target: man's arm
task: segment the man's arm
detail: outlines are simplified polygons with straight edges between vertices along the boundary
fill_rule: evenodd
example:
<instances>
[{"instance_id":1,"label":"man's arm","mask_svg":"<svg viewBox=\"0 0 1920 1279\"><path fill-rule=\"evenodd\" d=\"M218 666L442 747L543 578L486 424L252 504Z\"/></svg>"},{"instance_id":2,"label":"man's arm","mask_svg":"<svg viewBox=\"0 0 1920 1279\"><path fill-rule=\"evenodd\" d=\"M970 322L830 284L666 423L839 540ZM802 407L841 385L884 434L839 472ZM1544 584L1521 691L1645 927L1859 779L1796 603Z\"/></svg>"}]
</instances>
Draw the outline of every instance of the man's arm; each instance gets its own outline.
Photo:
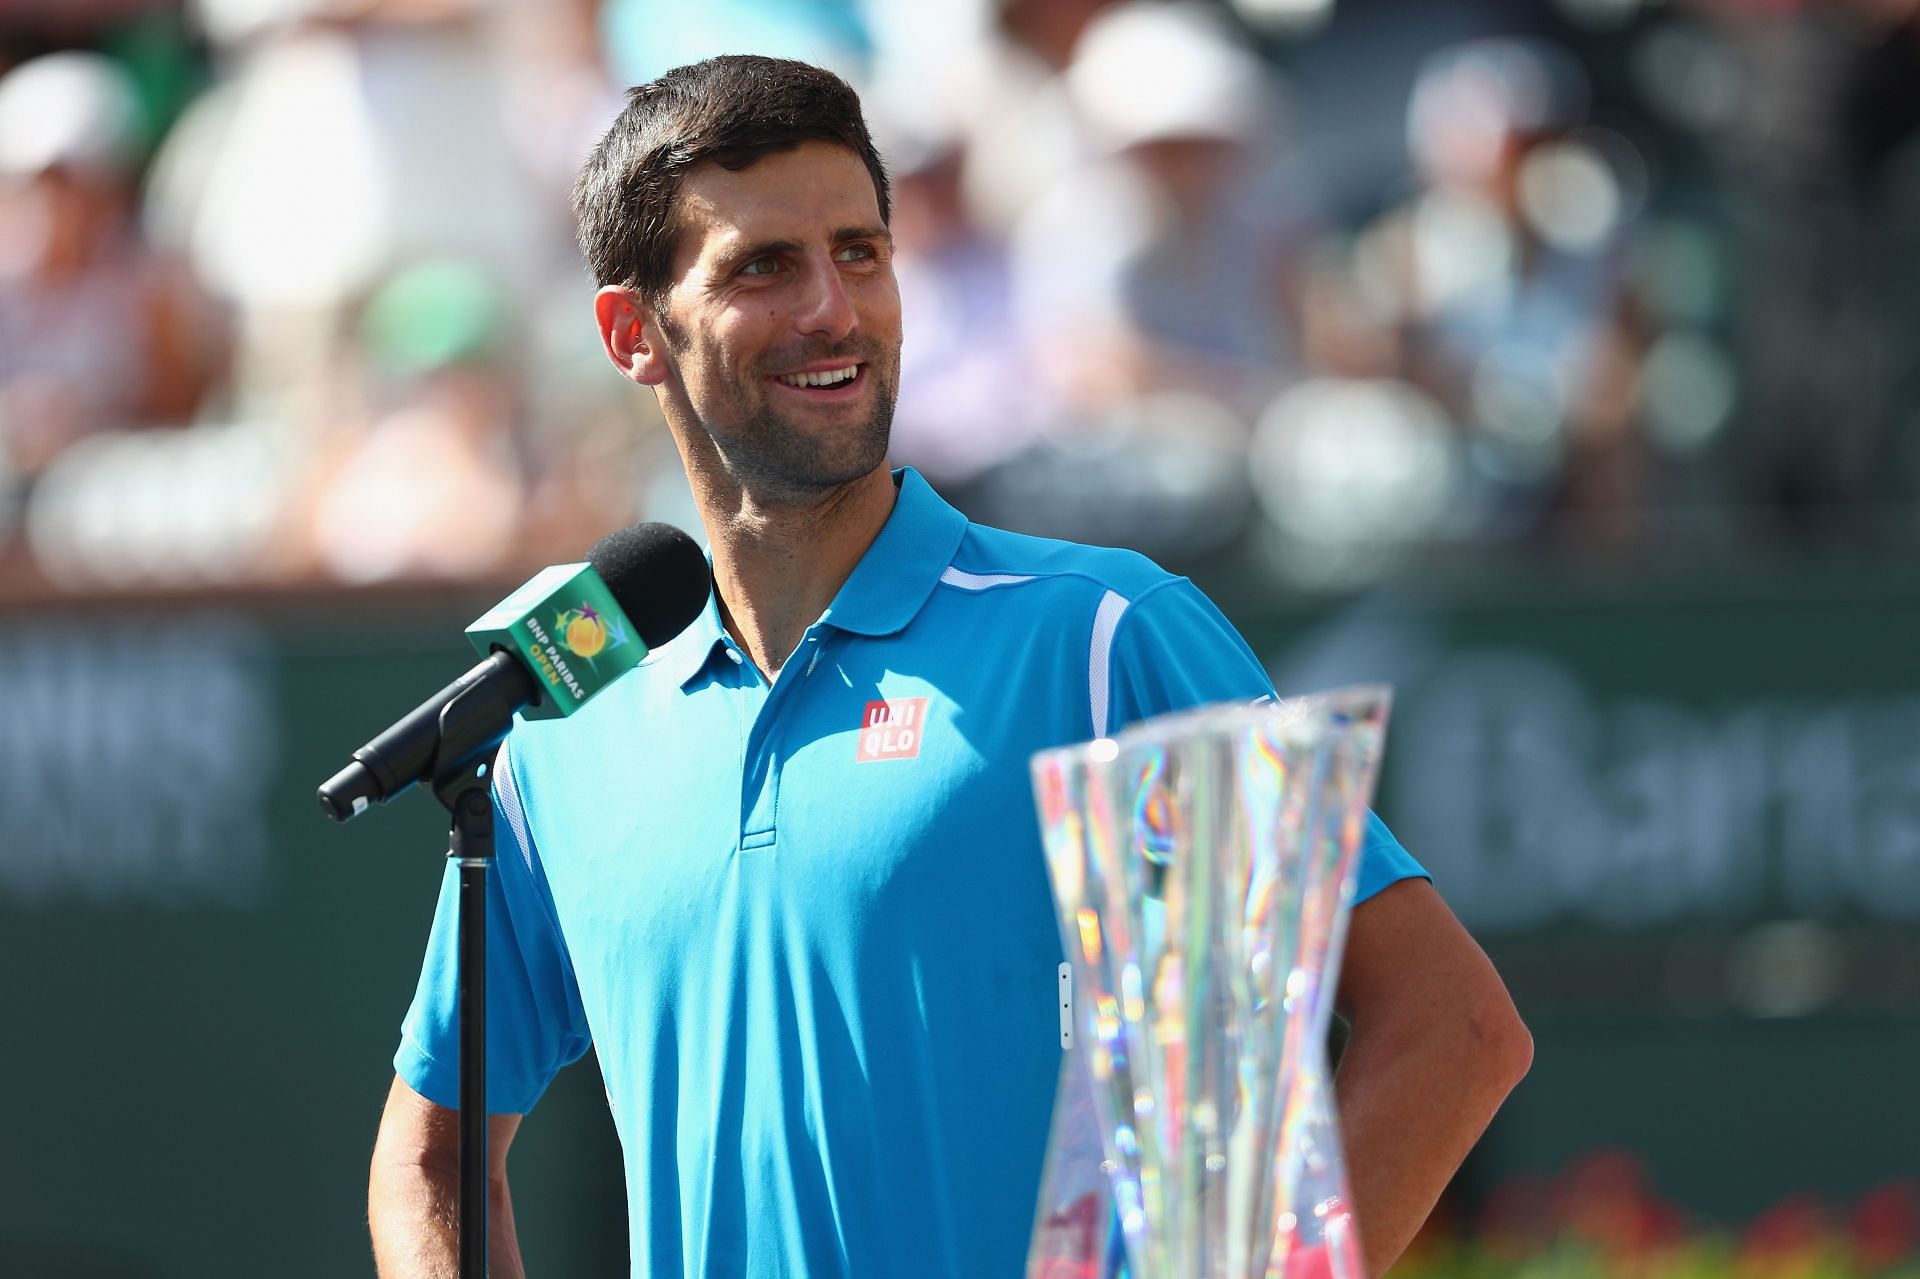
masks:
<instances>
[{"instance_id":1,"label":"man's arm","mask_svg":"<svg viewBox=\"0 0 1920 1279\"><path fill-rule=\"evenodd\" d=\"M1401 1255L1499 1106L1532 1064L1532 1042L1491 962L1449 911L1431 884L1419 878L1399 881L1353 909L1337 1004L1353 1029L1334 1084L1348 1164L1354 1216L1370 1276L1380 1276Z\"/></svg>"},{"instance_id":2,"label":"man's arm","mask_svg":"<svg viewBox=\"0 0 1920 1279\"><path fill-rule=\"evenodd\" d=\"M458 1112L426 1100L396 1076L384 1110L372 1158L369 1191L369 1221L378 1275L383 1279L458 1279ZM515 1114L491 1114L488 1125L489 1187L488 1225L489 1273L495 1279L523 1279L524 1271L517 1242L505 1166L507 1153L522 1116Z\"/></svg>"}]
</instances>

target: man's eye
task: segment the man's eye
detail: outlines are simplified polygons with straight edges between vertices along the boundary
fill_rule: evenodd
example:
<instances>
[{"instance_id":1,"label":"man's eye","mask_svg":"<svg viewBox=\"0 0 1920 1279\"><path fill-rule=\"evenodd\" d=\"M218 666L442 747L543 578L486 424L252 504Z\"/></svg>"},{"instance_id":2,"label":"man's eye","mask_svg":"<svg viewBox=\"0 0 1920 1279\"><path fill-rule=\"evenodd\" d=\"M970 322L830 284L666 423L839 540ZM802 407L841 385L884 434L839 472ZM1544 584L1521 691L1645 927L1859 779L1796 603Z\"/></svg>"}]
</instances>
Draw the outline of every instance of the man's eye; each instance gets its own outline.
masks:
<instances>
[{"instance_id":1,"label":"man's eye","mask_svg":"<svg viewBox=\"0 0 1920 1279\"><path fill-rule=\"evenodd\" d=\"M856 243L843 246L836 252L836 260L844 262L872 260L876 255L873 245L865 243Z\"/></svg>"},{"instance_id":2,"label":"man's eye","mask_svg":"<svg viewBox=\"0 0 1920 1279\"><path fill-rule=\"evenodd\" d=\"M760 276L772 274L777 270L778 263L772 257L762 257L750 261L742 266L740 273L749 276Z\"/></svg>"}]
</instances>

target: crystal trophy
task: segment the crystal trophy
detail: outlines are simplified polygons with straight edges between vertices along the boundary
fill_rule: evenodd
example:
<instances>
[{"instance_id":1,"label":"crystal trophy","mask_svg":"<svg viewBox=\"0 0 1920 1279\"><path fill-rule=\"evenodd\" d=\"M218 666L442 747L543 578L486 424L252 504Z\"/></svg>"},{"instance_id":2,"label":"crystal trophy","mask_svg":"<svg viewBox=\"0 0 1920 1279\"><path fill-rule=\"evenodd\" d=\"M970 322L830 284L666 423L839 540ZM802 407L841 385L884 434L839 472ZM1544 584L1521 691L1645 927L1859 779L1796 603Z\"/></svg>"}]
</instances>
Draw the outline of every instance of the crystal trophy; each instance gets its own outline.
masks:
<instances>
[{"instance_id":1,"label":"crystal trophy","mask_svg":"<svg viewBox=\"0 0 1920 1279\"><path fill-rule=\"evenodd\" d=\"M1109 739L1040 753L1031 763L1045 850L1070 968L1072 1021L1029 1262L1027 1279L1362 1279L1364 1271L1350 1216L1326 1050L1338 969L1390 702L1385 687L1357 687L1266 705L1225 704L1148 720Z\"/></svg>"}]
</instances>

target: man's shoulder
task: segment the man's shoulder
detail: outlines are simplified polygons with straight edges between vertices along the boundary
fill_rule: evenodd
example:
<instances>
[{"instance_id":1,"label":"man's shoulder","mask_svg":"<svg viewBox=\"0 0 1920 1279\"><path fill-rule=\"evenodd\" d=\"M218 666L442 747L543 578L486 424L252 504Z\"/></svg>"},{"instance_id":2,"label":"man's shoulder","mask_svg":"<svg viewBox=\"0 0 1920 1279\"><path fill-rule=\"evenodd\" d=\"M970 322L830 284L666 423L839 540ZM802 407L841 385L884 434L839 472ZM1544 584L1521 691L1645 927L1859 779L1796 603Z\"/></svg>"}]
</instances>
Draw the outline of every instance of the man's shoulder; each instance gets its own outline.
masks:
<instances>
[{"instance_id":1,"label":"man's shoulder","mask_svg":"<svg viewBox=\"0 0 1920 1279\"><path fill-rule=\"evenodd\" d=\"M1109 593L1130 601L1165 583L1180 580L1142 553L1126 549L1096 546L1018 533L979 524L969 524L945 579L950 585L1067 579L1084 583L1097 598Z\"/></svg>"},{"instance_id":2,"label":"man's shoulder","mask_svg":"<svg viewBox=\"0 0 1920 1279\"><path fill-rule=\"evenodd\" d=\"M603 761L625 759L649 735L636 732L638 724L658 729L669 722L678 727L705 705L679 696L683 680L696 669L699 654L712 644L710 637L684 633L649 653L646 659L609 684L589 702L565 717L516 720L511 737L514 762L530 772L554 764L571 771L596 771Z\"/></svg>"}]
</instances>

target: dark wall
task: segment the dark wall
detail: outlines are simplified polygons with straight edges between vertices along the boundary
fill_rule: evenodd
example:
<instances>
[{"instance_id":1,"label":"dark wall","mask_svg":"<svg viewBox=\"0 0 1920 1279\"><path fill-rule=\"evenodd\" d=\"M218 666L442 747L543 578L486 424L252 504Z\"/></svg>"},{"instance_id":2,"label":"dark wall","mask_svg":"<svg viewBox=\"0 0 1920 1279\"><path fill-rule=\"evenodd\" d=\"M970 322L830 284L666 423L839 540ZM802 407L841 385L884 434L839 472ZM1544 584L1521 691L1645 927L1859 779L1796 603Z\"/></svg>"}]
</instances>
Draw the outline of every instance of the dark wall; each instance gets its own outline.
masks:
<instances>
[{"instance_id":1,"label":"dark wall","mask_svg":"<svg viewBox=\"0 0 1920 1279\"><path fill-rule=\"evenodd\" d=\"M480 609L446 602L424 610L186 608L133 617L97 611L0 619L0 895L0 972L6 973L0 1084L9 1112L0 1146L0 1273L25 1275L332 1276L371 1272L365 1221L366 1162L444 863L446 818L428 794L414 794L343 829L322 817L312 790L357 744L470 662L459 628ZM529 1262L553 1274L619 1274L626 1258L618 1153L591 1063L562 1077L514 1156Z\"/></svg>"},{"instance_id":2,"label":"dark wall","mask_svg":"<svg viewBox=\"0 0 1920 1279\"><path fill-rule=\"evenodd\" d=\"M1554 1173L1585 1152L1615 1146L1639 1152L1657 1190L1700 1218L1737 1223L1797 1190L1848 1203L1873 1185L1912 1174L1920 1114L1899 1103L1901 1070L1920 1050L1920 653L1920 595L1899 575L1835 569L1780 579L1720 579L1591 588L1561 582L1423 591L1302 610L1250 592L1220 594L1287 694L1359 680L1392 682L1397 698L1377 806L1499 965L1536 1038L1536 1063L1467 1170L1481 1191L1516 1173Z\"/></svg>"},{"instance_id":3,"label":"dark wall","mask_svg":"<svg viewBox=\"0 0 1920 1279\"><path fill-rule=\"evenodd\" d=\"M1489 592L1290 605L1249 592L1218 592L1287 691L1384 678L1399 686L1379 807L1501 965L1536 1034L1537 1064L1467 1172L1480 1192L1517 1173L1551 1171L1597 1145L1639 1149L1664 1194L1709 1217L1746 1217L1792 1189L1843 1196L1910 1169L1920 1113L1903 1105L1898 1063L1920 1057L1920 673L1920 594L1896 582L1822 578L1791 587ZM460 597L398 607L390 601L181 606L145 611L41 606L0 615L0 1025L0 1092L9 1107L0 1153L0 1272L39 1275L316 1276L368 1273L364 1167L443 863L444 818L424 794L340 828L320 816L312 788L368 735L469 662L458 629L488 601ZM625 1263L623 1187L597 1073L590 1061L565 1073L519 1140L513 1167L528 1261L545 1275L618 1273Z\"/></svg>"}]
</instances>

